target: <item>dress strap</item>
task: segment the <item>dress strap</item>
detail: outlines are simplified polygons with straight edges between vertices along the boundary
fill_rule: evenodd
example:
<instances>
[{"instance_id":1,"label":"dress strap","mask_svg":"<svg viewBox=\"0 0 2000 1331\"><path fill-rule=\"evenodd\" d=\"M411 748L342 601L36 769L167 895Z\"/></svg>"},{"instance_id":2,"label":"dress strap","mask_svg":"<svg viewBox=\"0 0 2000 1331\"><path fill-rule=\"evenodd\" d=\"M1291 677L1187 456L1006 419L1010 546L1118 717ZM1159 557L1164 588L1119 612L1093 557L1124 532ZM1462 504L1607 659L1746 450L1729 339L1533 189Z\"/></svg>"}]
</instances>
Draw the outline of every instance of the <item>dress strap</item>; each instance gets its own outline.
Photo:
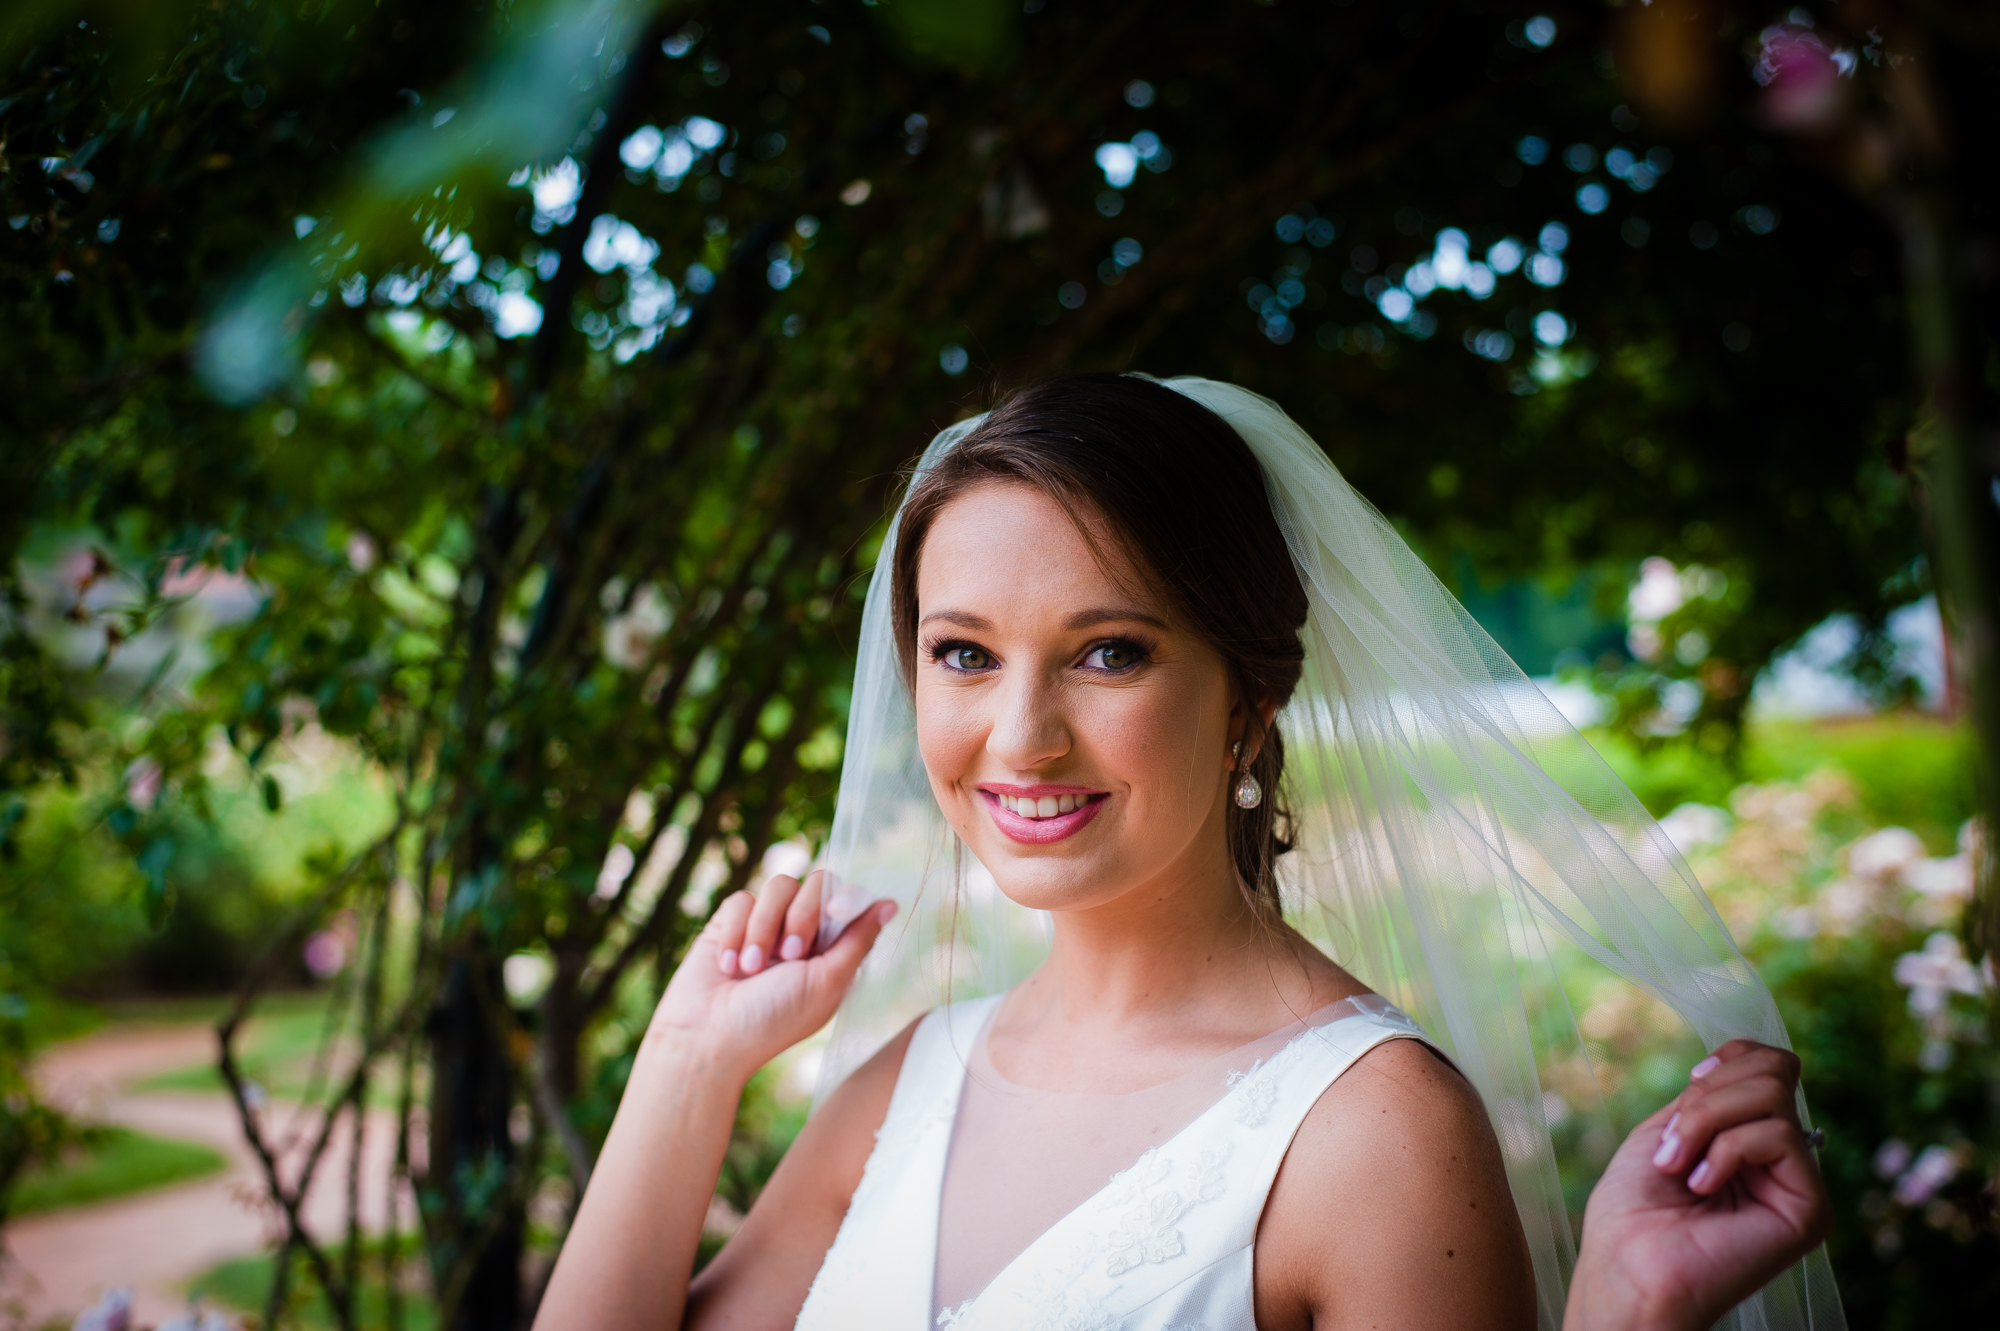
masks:
<instances>
[{"instance_id":1,"label":"dress strap","mask_svg":"<svg viewBox=\"0 0 2000 1331\"><path fill-rule=\"evenodd\" d=\"M937 1234L937 1207L952 1127L963 1086L965 1061L975 1038L1003 996L997 995L934 1009L919 1022L906 1049L887 1113L841 1226L802 1307L796 1325L799 1331L846 1331L855 1327L920 1328L929 1326Z\"/></svg>"}]
</instances>

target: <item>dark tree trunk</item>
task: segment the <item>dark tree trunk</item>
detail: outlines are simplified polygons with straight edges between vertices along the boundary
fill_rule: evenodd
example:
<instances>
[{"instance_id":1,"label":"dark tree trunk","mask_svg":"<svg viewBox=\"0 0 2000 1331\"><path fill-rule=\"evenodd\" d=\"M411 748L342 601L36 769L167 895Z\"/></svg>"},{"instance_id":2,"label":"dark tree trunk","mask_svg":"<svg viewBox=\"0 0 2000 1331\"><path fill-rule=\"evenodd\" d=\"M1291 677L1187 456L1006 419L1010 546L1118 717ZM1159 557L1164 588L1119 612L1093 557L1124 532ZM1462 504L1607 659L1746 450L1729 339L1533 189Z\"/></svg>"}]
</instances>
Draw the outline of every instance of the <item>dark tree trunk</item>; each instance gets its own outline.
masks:
<instances>
[{"instance_id":1,"label":"dark tree trunk","mask_svg":"<svg viewBox=\"0 0 2000 1331\"><path fill-rule=\"evenodd\" d=\"M430 1181L442 1224L433 1230L451 1234L455 1251L446 1254L453 1265L471 1261L450 1326L453 1331L513 1331L522 1319L521 1262L525 1224L510 1187L514 1150L508 1122L512 1100L507 1052L489 1014L488 1001L503 992L499 965L479 956L463 956L451 963L431 1025L433 1069ZM449 1284L449 1273L440 1271L440 1287Z\"/></svg>"}]
</instances>

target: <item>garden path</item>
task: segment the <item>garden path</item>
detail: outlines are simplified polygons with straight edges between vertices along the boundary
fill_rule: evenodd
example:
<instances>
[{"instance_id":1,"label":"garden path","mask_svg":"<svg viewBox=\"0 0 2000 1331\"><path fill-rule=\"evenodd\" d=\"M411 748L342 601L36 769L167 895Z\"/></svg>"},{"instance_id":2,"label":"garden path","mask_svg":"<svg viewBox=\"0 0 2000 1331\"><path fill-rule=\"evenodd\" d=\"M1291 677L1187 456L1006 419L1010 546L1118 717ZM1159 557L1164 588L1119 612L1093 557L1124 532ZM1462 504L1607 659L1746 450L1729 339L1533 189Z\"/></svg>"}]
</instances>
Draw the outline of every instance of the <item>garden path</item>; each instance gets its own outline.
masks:
<instances>
[{"instance_id":1,"label":"garden path","mask_svg":"<svg viewBox=\"0 0 2000 1331\"><path fill-rule=\"evenodd\" d=\"M229 1161L225 1171L198 1180L103 1202L21 1218L7 1225L4 1240L11 1256L0 1274L0 1305L17 1304L23 1327L66 1320L116 1285L133 1289L135 1326L153 1326L185 1311L187 1282L220 1262L265 1251L282 1229L263 1187L263 1173L240 1128L234 1105L226 1094L210 1091L132 1091L135 1081L213 1059L215 1030L205 1023L118 1026L50 1048L36 1063L37 1082L51 1101L86 1118L212 1146ZM387 1219L387 1180L394 1152L394 1114L375 1109L363 1125L361 1212L365 1228L377 1231ZM319 1236L337 1236L346 1225L347 1134L337 1130L305 1207L307 1228ZM294 1168L318 1118L276 1100L264 1111L299 1147L286 1159ZM411 1225L415 1210L406 1190L398 1200L403 1225Z\"/></svg>"}]
</instances>

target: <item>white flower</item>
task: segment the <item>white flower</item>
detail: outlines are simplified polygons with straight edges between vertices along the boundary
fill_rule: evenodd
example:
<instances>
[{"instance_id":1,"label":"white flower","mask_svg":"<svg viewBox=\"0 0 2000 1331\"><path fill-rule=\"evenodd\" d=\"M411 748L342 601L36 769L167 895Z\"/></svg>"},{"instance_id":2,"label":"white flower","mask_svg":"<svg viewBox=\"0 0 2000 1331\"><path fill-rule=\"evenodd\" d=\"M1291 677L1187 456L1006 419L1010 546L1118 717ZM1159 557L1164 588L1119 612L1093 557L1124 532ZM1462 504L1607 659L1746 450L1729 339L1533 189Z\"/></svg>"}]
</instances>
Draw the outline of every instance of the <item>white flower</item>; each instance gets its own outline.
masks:
<instances>
[{"instance_id":1,"label":"white flower","mask_svg":"<svg viewBox=\"0 0 2000 1331\"><path fill-rule=\"evenodd\" d=\"M1897 983L1911 989L1908 1001L1911 1012L1921 1018L1942 1011L1949 993L1955 992L1977 998L1985 988L1981 974L1966 958L1959 940L1948 933L1938 932L1928 938L1922 951L1903 954L1896 961L1893 974Z\"/></svg>"},{"instance_id":2,"label":"white flower","mask_svg":"<svg viewBox=\"0 0 2000 1331\"><path fill-rule=\"evenodd\" d=\"M1925 848L1921 840L1913 831L1900 827L1887 827L1854 843L1848 850L1848 864L1850 872L1861 877L1887 880L1897 875L1906 865L1924 858Z\"/></svg>"},{"instance_id":3,"label":"white flower","mask_svg":"<svg viewBox=\"0 0 2000 1331\"><path fill-rule=\"evenodd\" d=\"M1844 936L1852 932L1873 905L1876 887L1870 880L1839 879L1822 888L1819 895L1823 913L1823 923L1827 932L1836 936Z\"/></svg>"},{"instance_id":4,"label":"white flower","mask_svg":"<svg viewBox=\"0 0 2000 1331\"><path fill-rule=\"evenodd\" d=\"M1906 885L1927 897L1970 900L1974 889L1974 875L1971 855L1964 853L1949 857L1919 859L1903 866L1900 876Z\"/></svg>"},{"instance_id":5,"label":"white flower","mask_svg":"<svg viewBox=\"0 0 2000 1331\"><path fill-rule=\"evenodd\" d=\"M638 588L625 612L606 619L603 630L602 651L606 658L621 669L636 671L650 663L654 643L672 626L673 610L654 584L645 584Z\"/></svg>"},{"instance_id":6,"label":"white flower","mask_svg":"<svg viewBox=\"0 0 2000 1331\"><path fill-rule=\"evenodd\" d=\"M1683 803L1659 820L1660 827L1684 855L1724 842L1728 837L1733 821L1727 811L1715 806L1696 803Z\"/></svg>"}]
</instances>

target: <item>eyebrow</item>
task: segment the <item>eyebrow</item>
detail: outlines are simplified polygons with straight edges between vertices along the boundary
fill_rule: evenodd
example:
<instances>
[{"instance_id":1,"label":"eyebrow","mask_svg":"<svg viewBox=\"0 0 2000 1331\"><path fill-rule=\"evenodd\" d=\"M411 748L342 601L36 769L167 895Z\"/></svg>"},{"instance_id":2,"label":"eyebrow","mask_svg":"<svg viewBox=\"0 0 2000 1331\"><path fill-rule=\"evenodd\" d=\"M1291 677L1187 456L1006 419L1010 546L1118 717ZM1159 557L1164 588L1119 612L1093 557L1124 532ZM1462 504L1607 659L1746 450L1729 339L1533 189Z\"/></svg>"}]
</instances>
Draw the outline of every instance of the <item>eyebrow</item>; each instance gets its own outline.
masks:
<instances>
[{"instance_id":1,"label":"eyebrow","mask_svg":"<svg viewBox=\"0 0 2000 1331\"><path fill-rule=\"evenodd\" d=\"M1161 618L1149 613L1131 608L1113 607L1086 609L1073 614L1066 622L1065 628L1073 631L1093 627L1103 623L1124 621L1144 623L1163 632L1169 631L1170 626Z\"/></svg>"},{"instance_id":2,"label":"eyebrow","mask_svg":"<svg viewBox=\"0 0 2000 1331\"><path fill-rule=\"evenodd\" d=\"M1076 631L1111 622L1138 622L1152 626L1163 632L1170 631L1170 626L1158 616L1132 608L1100 607L1080 610L1068 618L1064 626L1067 631ZM944 608L924 616L920 622L920 627L935 621L950 623L970 631L989 632L994 628L992 622L977 614Z\"/></svg>"},{"instance_id":3,"label":"eyebrow","mask_svg":"<svg viewBox=\"0 0 2000 1331\"><path fill-rule=\"evenodd\" d=\"M934 621L944 621L972 631L986 632L992 630L993 624L983 617L966 612L947 609L933 612L921 618L919 628Z\"/></svg>"}]
</instances>

